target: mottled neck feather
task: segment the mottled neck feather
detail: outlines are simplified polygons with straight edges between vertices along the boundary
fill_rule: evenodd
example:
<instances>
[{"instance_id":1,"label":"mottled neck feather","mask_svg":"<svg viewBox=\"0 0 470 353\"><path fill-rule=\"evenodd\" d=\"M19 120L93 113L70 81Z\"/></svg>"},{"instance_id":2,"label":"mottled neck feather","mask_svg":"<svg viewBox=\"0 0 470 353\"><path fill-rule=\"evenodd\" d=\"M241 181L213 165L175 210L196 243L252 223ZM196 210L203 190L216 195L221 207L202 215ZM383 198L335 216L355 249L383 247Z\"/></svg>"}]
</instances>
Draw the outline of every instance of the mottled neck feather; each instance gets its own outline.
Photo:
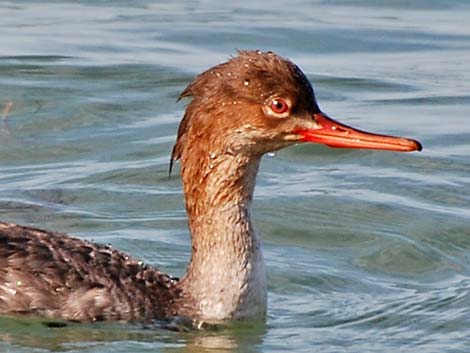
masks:
<instances>
[{"instance_id":1,"label":"mottled neck feather","mask_svg":"<svg viewBox=\"0 0 470 353\"><path fill-rule=\"evenodd\" d=\"M250 217L252 197L257 173L261 157L242 153L233 153L223 149L217 149L215 145L207 142L212 139L200 138L192 139L191 147L184 150L181 156L181 170L192 242L192 256L187 273L181 282L184 290L192 296L198 304L199 316L206 321L217 321L236 318L259 318L265 316L266 306L266 289L264 268L260 240L255 231Z\"/></svg>"}]
</instances>

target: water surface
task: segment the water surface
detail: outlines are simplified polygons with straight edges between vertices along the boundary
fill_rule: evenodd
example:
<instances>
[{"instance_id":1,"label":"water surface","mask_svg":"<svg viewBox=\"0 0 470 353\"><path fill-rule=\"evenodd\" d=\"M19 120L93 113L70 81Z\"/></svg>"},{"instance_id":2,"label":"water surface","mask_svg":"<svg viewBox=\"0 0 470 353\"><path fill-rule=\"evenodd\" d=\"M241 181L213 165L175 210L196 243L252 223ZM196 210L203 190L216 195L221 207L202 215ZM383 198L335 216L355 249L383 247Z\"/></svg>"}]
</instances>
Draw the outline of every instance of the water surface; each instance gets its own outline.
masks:
<instances>
[{"instance_id":1,"label":"water surface","mask_svg":"<svg viewBox=\"0 0 470 353\"><path fill-rule=\"evenodd\" d=\"M363 129L418 138L425 146L422 153L401 154L369 151L335 150L313 145L295 146L262 161L254 203L255 222L265 242L265 255L269 277L269 311L266 325L255 324L213 331L177 333L155 328L120 325L69 325L65 327L49 327L40 320L0 318L1 352L127 352L385 352L389 351L468 352L470 264L470 125L468 121L470 106L470 6L458 0L403 1L361 0L242 2L223 4L217 1L160 3L150 1L0 2L0 111L11 102L11 108L2 118L0 133L0 219L55 230L110 244L177 276L183 274L189 256L190 246L179 176L168 177L169 155L185 102L175 103L180 92L197 73L232 56L237 49L272 50L297 62L315 85L321 108L336 118Z\"/></svg>"}]
</instances>

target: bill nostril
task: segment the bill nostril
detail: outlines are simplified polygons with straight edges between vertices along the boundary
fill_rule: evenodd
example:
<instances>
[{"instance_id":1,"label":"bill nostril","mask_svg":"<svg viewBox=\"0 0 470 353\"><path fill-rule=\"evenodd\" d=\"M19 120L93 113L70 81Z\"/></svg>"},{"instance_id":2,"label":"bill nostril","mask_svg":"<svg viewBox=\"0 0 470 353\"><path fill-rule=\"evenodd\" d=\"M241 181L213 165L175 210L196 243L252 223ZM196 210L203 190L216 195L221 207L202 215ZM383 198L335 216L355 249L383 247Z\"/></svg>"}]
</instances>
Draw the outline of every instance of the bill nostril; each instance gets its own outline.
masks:
<instances>
[{"instance_id":1,"label":"bill nostril","mask_svg":"<svg viewBox=\"0 0 470 353\"><path fill-rule=\"evenodd\" d=\"M332 125L331 130L332 130L340 132L345 134L349 134L349 131L346 129L341 127L333 126Z\"/></svg>"}]
</instances>

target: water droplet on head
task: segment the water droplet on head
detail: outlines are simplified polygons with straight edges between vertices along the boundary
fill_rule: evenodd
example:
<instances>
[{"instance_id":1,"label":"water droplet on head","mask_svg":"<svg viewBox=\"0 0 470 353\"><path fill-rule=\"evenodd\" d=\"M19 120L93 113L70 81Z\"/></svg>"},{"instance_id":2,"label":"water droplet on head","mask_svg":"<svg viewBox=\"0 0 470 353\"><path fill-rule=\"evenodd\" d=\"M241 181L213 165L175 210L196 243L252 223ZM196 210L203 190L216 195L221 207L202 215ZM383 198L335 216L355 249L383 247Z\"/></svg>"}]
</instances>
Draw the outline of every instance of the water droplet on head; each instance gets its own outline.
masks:
<instances>
[{"instance_id":1,"label":"water droplet on head","mask_svg":"<svg viewBox=\"0 0 470 353\"><path fill-rule=\"evenodd\" d=\"M243 83L244 83L245 86L248 86L250 83L251 82L247 79L245 79Z\"/></svg>"},{"instance_id":2,"label":"water droplet on head","mask_svg":"<svg viewBox=\"0 0 470 353\"><path fill-rule=\"evenodd\" d=\"M217 156L216 155L214 152L211 152L209 155L210 158L213 159Z\"/></svg>"}]
</instances>

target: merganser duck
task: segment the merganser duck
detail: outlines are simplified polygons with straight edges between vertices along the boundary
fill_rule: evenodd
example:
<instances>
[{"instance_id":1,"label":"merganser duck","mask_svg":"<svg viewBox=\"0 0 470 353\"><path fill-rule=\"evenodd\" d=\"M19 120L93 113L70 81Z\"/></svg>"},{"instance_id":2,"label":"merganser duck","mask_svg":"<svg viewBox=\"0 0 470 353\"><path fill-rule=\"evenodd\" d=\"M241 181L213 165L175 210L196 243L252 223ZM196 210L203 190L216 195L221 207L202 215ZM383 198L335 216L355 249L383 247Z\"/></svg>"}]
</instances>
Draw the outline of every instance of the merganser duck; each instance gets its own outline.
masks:
<instances>
[{"instance_id":1,"label":"merganser duck","mask_svg":"<svg viewBox=\"0 0 470 353\"><path fill-rule=\"evenodd\" d=\"M184 318L198 326L202 324L217 324L234 320L264 320L267 308L267 294L266 277L260 239L251 220L251 207L256 175L263 154L302 142L320 143L333 147L404 151L421 151L420 142L410 139L367 133L342 124L330 118L319 109L310 81L295 64L271 52L241 51L237 56L200 74L189 84L179 98L191 98L179 127L170 162L179 161L192 242L192 255L185 275L180 279L173 278L113 248L62 234L0 221L0 315L30 315L83 322L110 320L130 322L146 322Z\"/></svg>"}]
</instances>

